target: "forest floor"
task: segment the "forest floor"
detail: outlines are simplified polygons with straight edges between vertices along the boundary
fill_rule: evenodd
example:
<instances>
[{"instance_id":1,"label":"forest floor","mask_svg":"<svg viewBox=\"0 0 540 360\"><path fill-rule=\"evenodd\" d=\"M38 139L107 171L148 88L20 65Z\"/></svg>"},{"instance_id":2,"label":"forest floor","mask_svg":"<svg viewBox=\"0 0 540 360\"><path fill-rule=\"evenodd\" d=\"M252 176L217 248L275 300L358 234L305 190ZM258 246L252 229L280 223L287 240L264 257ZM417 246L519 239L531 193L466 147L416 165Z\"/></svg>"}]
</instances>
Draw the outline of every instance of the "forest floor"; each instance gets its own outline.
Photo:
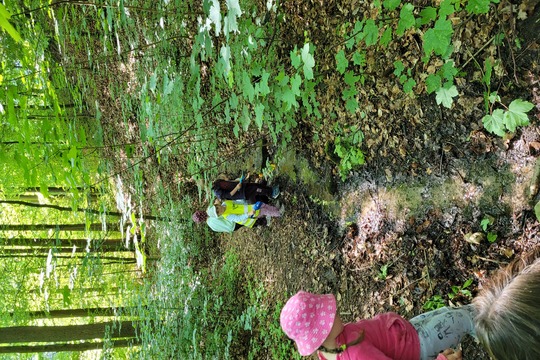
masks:
<instances>
[{"instance_id":1,"label":"forest floor","mask_svg":"<svg viewBox=\"0 0 540 360\"><path fill-rule=\"evenodd\" d=\"M519 7L520 21L508 2L501 1L494 17L480 16L474 21L465 18L456 31L461 46L453 58L465 75L455 80L460 93L451 110L436 104L435 95L426 95L423 89L411 96L405 95L392 71L394 60L400 59L411 67L421 66L422 50L413 34L391 44L382 52L368 53L365 83L361 90L360 106L368 115L361 119L336 106L342 82L335 70L335 55L343 40L334 29L347 22L352 23L370 9L356 0L305 1L281 2L285 19L275 40L286 58L290 49L287 44L303 44L306 34L316 47L316 63L324 78L319 99L321 114L336 115L343 123L359 125L365 136L362 148L367 162L342 182L336 171L335 159L327 152L332 139L322 126L315 141L313 126L305 119L299 121L295 141L287 154L278 157L272 147L265 149L277 166L268 181L280 186L282 192L276 203L285 208L284 215L264 227L241 229L230 235L216 235L217 253L233 249L258 278L263 279L269 294L268 303L275 306L300 289L336 294L343 320L352 321L386 311L394 311L410 318L439 303L459 305L469 303L489 274L540 243L537 231L540 226L533 211L540 171L536 161L540 153L540 57L538 35L539 1L523 1ZM537 104L530 114L531 125L504 139L485 132L481 120L484 114L483 89L473 55L485 51L502 60L492 86L500 92L507 104L517 97ZM472 340L464 344L464 359L488 359L485 354ZM490 40L497 32L504 32L508 42L521 40L521 50L517 53L504 44L496 45ZM159 172L163 179L175 179L178 169L172 164ZM104 123L108 136L114 138L126 131ZM226 164L228 173L253 170L240 164ZM254 148L252 157L259 157L262 148ZM473 282L465 289L460 288L469 280Z\"/></svg>"},{"instance_id":2,"label":"forest floor","mask_svg":"<svg viewBox=\"0 0 540 360\"><path fill-rule=\"evenodd\" d=\"M482 90L469 85L460 89L459 101L451 110L435 104L435 95L409 97L393 89L398 83L391 73L366 80L364 109L371 109L370 123L360 123L366 137L362 149L366 155L366 164L342 183L337 175L334 164L324 151L325 142L310 141L310 125L304 123L299 146L278 163L273 183L281 185L282 193L277 203L285 207L284 217L271 222L270 227L239 230L221 243L224 248L233 248L266 283L274 304L301 289L336 294L344 320L350 321L386 311L394 311L410 318L438 301L456 305L469 303L488 275L520 254L539 245L538 222L533 211L539 167L536 163L540 148L539 105L538 81L540 77L538 33L530 32L530 26L501 11L500 18L482 18L479 23L470 22L461 28L463 49L477 42L485 44L495 29L507 22L506 35L524 40L521 53L511 53L500 49L506 74L499 82L499 90L510 97L527 99L537 104L531 115L532 125L504 140L488 133L482 127L483 105ZM311 40L318 48L336 46L332 27L345 22L354 6L332 1L312 2L301 1L285 4L288 20L281 42L294 44L308 32ZM412 62L418 54L413 43L403 43L401 48L389 48L371 69L379 75L390 59L400 58ZM335 80L330 74L324 81L327 92L321 108L333 108L338 92ZM487 355L472 340L464 343L464 359L488 359ZM333 51L316 59L320 68L333 67ZM460 289L468 280L472 280L468 293ZM534 16L531 5L529 15ZM536 6L536 19L540 6Z\"/></svg>"}]
</instances>

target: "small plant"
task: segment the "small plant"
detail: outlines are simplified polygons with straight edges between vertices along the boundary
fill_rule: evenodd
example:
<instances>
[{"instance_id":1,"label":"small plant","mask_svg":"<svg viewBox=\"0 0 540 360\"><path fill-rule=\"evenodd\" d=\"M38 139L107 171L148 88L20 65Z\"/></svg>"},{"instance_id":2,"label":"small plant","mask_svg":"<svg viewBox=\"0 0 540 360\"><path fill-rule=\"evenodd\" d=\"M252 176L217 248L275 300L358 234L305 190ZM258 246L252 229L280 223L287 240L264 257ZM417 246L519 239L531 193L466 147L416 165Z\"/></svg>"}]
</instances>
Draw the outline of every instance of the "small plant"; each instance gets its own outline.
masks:
<instances>
[{"instance_id":1,"label":"small plant","mask_svg":"<svg viewBox=\"0 0 540 360\"><path fill-rule=\"evenodd\" d=\"M462 296L468 298L466 299L471 299L472 297L471 291L467 289L472 283L474 279L468 279L463 285L459 286L452 286L451 289L451 293L448 294L448 298L451 300L457 297L458 296Z\"/></svg>"},{"instance_id":2,"label":"small plant","mask_svg":"<svg viewBox=\"0 0 540 360\"><path fill-rule=\"evenodd\" d=\"M491 215L487 215L482 219L480 224L483 231L486 232L487 240L491 243L495 242L497 238L497 234L492 232L488 231L488 227L494 223L494 219Z\"/></svg>"},{"instance_id":3,"label":"small plant","mask_svg":"<svg viewBox=\"0 0 540 360\"><path fill-rule=\"evenodd\" d=\"M433 295L422 307L426 310L434 310L445 306L446 304L444 300L441 295Z\"/></svg>"},{"instance_id":4,"label":"small plant","mask_svg":"<svg viewBox=\"0 0 540 360\"><path fill-rule=\"evenodd\" d=\"M394 68L395 66L394 74L399 80L403 87L403 91L408 94L411 94L415 85L416 85L416 81L412 77L412 71L410 68L405 70L404 63L399 60L394 62Z\"/></svg>"},{"instance_id":5,"label":"small plant","mask_svg":"<svg viewBox=\"0 0 540 360\"><path fill-rule=\"evenodd\" d=\"M379 272L377 275L378 278L383 281L387 279L388 273L389 264L385 264L380 267Z\"/></svg>"},{"instance_id":6,"label":"small plant","mask_svg":"<svg viewBox=\"0 0 540 360\"><path fill-rule=\"evenodd\" d=\"M492 109L494 104L498 103L504 107L504 109L500 109L491 110L489 114L485 115L482 119L482 122L486 130L501 137L505 136L507 132L515 132L518 127L529 125L529 120L527 114L534 106L532 103L519 99L513 100L508 107L503 104L500 97L496 92L494 92L489 95L490 108Z\"/></svg>"},{"instance_id":7,"label":"small plant","mask_svg":"<svg viewBox=\"0 0 540 360\"><path fill-rule=\"evenodd\" d=\"M364 155L360 147L364 137L363 133L357 126L353 125L347 129L347 132L343 131L340 127L336 127L338 134L335 140L335 146L334 153L341 159L338 166L340 176L343 182L351 170L360 165L363 165L365 160Z\"/></svg>"}]
</instances>

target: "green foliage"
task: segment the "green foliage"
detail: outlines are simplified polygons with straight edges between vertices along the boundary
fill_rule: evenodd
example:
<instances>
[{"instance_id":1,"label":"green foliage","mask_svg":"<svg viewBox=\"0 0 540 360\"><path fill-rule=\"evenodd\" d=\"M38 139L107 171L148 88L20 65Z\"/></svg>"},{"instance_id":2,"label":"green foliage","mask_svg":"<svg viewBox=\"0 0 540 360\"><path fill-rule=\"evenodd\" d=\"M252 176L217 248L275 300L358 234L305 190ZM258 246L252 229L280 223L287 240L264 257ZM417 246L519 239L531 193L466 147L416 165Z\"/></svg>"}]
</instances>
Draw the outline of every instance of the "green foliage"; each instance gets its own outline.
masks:
<instances>
[{"instance_id":1,"label":"green foliage","mask_svg":"<svg viewBox=\"0 0 540 360\"><path fill-rule=\"evenodd\" d=\"M4 5L0 3L0 27L4 29L16 42L18 42L22 41L22 39L20 35L17 31L9 22L11 15L9 11L7 11Z\"/></svg>"},{"instance_id":2,"label":"green foliage","mask_svg":"<svg viewBox=\"0 0 540 360\"><path fill-rule=\"evenodd\" d=\"M378 279L383 280L383 281L387 279L388 273L389 264L384 264L380 267L379 271L377 275Z\"/></svg>"},{"instance_id":3,"label":"green foliage","mask_svg":"<svg viewBox=\"0 0 540 360\"><path fill-rule=\"evenodd\" d=\"M397 36L403 36L404 32L414 26L417 23L413 14L414 8L413 4L407 3L401 8L400 15L396 32Z\"/></svg>"},{"instance_id":4,"label":"green foliage","mask_svg":"<svg viewBox=\"0 0 540 360\"><path fill-rule=\"evenodd\" d=\"M352 170L358 166L365 164L364 155L360 148L364 136L361 130L356 126L354 125L344 130L339 127L336 128L337 134L335 140L335 146L334 153L339 157L340 161L338 167L341 179L344 181L351 170Z\"/></svg>"},{"instance_id":5,"label":"green foliage","mask_svg":"<svg viewBox=\"0 0 540 360\"><path fill-rule=\"evenodd\" d=\"M518 127L529 125L529 120L527 114L534 106L532 103L519 99L514 99L506 109L495 109L489 114L485 115L482 119L485 128L490 132L502 137L505 136L506 132L515 132ZM500 99L496 93L491 93L490 100L491 104L500 103Z\"/></svg>"},{"instance_id":6,"label":"green foliage","mask_svg":"<svg viewBox=\"0 0 540 360\"><path fill-rule=\"evenodd\" d=\"M447 304L444 300L441 295L433 295L423 306L424 309L429 311L437 309L445 306Z\"/></svg>"},{"instance_id":7,"label":"green foliage","mask_svg":"<svg viewBox=\"0 0 540 360\"><path fill-rule=\"evenodd\" d=\"M534 208L535 215L538 221L540 221L540 202L536 203L536 204Z\"/></svg>"},{"instance_id":8,"label":"green foliage","mask_svg":"<svg viewBox=\"0 0 540 360\"><path fill-rule=\"evenodd\" d=\"M403 86L403 91L408 94L412 93L413 89L417 82L411 77L412 73L412 69L407 69L406 72L402 61L398 60L394 62L395 71L394 69L394 75L398 78L400 82Z\"/></svg>"},{"instance_id":9,"label":"green foliage","mask_svg":"<svg viewBox=\"0 0 540 360\"><path fill-rule=\"evenodd\" d=\"M471 291L467 288L472 284L473 280L474 279L468 279L463 285L459 286L455 285L451 287L451 291L448 295L448 298L451 300L458 296L463 296L467 298L467 299L471 299L472 297Z\"/></svg>"},{"instance_id":10,"label":"green foliage","mask_svg":"<svg viewBox=\"0 0 540 360\"><path fill-rule=\"evenodd\" d=\"M477 15L480 14L485 14L489 12L489 8L491 3L499 3L499 0L469 0L466 5L466 9L469 13Z\"/></svg>"},{"instance_id":11,"label":"green foliage","mask_svg":"<svg viewBox=\"0 0 540 360\"><path fill-rule=\"evenodd\" d=\"M434 27L427 30L424 35L423 42L424 53L425 55L424 59L426 63L432 53L432 52L440 56L445 60L448 56L452 49L451 40L453 30L451 22L447 19L439 18L435 23Z\"/></svg>"},{"instance_id":12,"label":"green foliage","mask_svg":"<svg viewBox=\"0 0 540 360\"><path fill-rule=\"evenodd\" d=\"M474 279L467 279L465 283L459 286L456 285L452 286L450 292L446 296L448 300L452 300L459 296L464 297L469 300L473 299L472 298L472 292L468 289L471 285ZM426 310L434 310L446 306L446 301L443 296L439 295L434 295L422 306Z\"/></svg>"}]
</instances>

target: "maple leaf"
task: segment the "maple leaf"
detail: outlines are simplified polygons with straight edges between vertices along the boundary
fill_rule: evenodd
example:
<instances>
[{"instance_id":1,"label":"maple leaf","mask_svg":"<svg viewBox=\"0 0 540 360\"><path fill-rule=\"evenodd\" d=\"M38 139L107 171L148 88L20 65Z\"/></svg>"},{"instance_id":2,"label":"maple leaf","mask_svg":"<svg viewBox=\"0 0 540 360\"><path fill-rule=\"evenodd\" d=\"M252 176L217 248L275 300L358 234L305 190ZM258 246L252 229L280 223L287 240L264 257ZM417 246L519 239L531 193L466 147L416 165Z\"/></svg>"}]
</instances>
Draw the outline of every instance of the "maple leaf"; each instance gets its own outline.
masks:
<instances>
[{"instance_id":1,"label":"maple leaf","mask_svg":"<svg viewBox=\"0 0 540 360\"><path fill-rule=\"evenodd\" d=\"M340 74L344 74L344 73L348 66L348 61L345 55L344 50L340 50L335 56L337 67L337 69Z\"/></svg>"},{"instance_id":2,"label":"maple leaf","mask_svg":"<svg viewBox=\"0 0 540 360\"><path fill-rule=\"evenodd\" d=\"M441 104L450 109L453 102L453 97L457 96L458 94L457 88L453 85L445 84L446 85L440 88L440 89L436 91L436 100L437 104Z\"/></svg>"},{"instance_id":3,"label":"maple leaf","mask_svg":"<svg viewBox=\"0 0 540 360\"><path fill-rule=\"evenodd\" d=\"M307 80L309 80L313 79L313 68L315 64L315 61L313 56L310 52L310 46L307 42L302 49L301 54L302 60L304 65L303 66L304 75Z\"/></svg>"},{"instance_id":4,"label":"maple leaf","mask_svg":"<svg viewBox=\"0 0 540 360\"><path fill-rule=\"evenodd\" d=\"M484 128L490 132L502 137L505 135L504 115L504 111L501 109L495 109L491 115L485 115L482 119L483 125L484 123Z\"/></svg>"},{"instance_id":5,"label":"maple leaf","mask_svg":"<svg viewBox=\"0 0 540 360\"><path fill-rule=\"evenodd\" d=\"M397 35L402 36L406 30L410 28L415 25L415 19L413 13L414 7L411 3L407 3L402 8L400 12L400 18L398 24L398 26L396 32Z\"/></svg>"},{"instance_id":6,"label":"maple leaf","mask_svg":"<svg viewBox=\"0 0 540 360\"><path fill-rule=\"evenodd\" d=\"M424 35L424 51L426 56L430 55L432 51L436 54L441 56L445 55L451 43L451 37L453 33L452 25L450 21L442 18L439 18L436 22L434 27L428 30Z\"/></svg>"}]
</instances>

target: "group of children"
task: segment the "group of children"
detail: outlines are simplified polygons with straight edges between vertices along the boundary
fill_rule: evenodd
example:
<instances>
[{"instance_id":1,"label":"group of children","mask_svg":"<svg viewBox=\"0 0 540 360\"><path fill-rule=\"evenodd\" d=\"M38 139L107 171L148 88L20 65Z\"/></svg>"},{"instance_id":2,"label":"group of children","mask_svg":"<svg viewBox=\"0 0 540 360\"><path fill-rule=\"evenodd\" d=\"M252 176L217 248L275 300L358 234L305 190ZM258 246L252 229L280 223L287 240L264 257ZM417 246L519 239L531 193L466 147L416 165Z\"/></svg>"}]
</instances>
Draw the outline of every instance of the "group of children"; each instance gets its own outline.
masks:
<instances>
[{"instance_id":1,"label":"group of children","mask_svg":"<svg viewBox=\"0 0 540 360\"><path fill-rule=\"evenodd\" d=\"M471 304L456 308L445 307L422 314L408 320L392 312L380 314L371 319L345 324L341 320L337 309L335 296L328 294L322 295L301 291L288 300L281 312L280 323L285 334L294 341L300 354L306 356L316 352L319 359L380 360L462 360L461 351L454 351L466 334L472 336L480 342L494 360L540 360L540 253L538 249L511 263L494 275Z\"/></svg>"},{"instance_id":2,"label":"group of children","mask_svg":"<svg viewBox=\"0 0 540 360\"><path fill-rule=\"evenodd\" d=\"M494 275L471 304L455 308L445 307L421 314L408 320L393 312L380 314L372 318L344 324L340 317L334 294L316 294L300 291L288 300L281 312L280 324L286 335L294 341L300 355L307 356L316 353L320 360L462 360L461 350L454 350L466 335L470 335L480 342L494 360L540 360L540 248L516 260ZM266 217L281 216L280 210L267 202L279 196L279 188L257 183L245 183L242 178L236 181L217 179L212 186L217 201L205 211L196 211L192 218L196 223L206 222L215 232L231 232L240 226L252 227Z\"/></svg>"}]
</instances>

